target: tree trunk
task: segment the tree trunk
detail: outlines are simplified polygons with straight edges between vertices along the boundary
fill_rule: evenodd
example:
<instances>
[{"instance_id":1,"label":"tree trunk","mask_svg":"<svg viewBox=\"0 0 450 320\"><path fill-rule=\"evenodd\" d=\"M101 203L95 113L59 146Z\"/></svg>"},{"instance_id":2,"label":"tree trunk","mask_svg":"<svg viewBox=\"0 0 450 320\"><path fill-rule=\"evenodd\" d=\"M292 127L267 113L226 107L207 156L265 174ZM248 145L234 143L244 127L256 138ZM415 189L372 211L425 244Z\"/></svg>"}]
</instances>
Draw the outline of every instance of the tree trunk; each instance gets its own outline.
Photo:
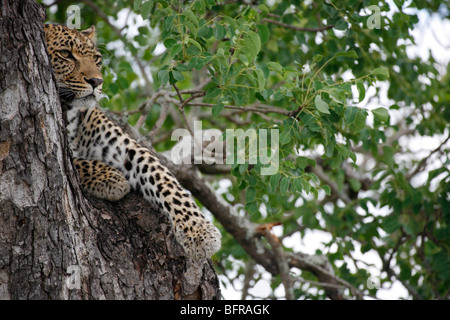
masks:
<instances>
[{"instance_id":1,"label":"tree trunk","mask_svg":"<svg viewBox=\"0 0 450 320\"><path fill-rule=\"evenodd\" d=\"M59 100L44 43L43 22L45 15L44 9L33 1L0 0L0 229L0 299L220 299L219 282L210 259L194 261L184 257L183 251L174 238L168 217L133 192L116 204L89 197L85 198L79 189L79 182L69 158L65 137L65 128Z\"/></svg>"}]
</instances>

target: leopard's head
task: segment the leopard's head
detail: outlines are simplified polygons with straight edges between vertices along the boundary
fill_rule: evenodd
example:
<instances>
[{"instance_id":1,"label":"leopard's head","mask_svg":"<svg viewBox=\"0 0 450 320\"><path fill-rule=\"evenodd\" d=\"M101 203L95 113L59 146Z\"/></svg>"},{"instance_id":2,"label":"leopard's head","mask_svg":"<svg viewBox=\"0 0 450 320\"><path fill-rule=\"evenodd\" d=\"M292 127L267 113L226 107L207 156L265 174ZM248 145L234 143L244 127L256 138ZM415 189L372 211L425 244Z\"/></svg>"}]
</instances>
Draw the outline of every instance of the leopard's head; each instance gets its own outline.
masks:
<instances>
[{"instance_id":1,"label":"leopard's head","mask_svg":"<svg viewBox=\"0 0 450 320\"><path fill-rule=\"evenodd\" d=\"M102 59L102 56L96 46L95 39L95 27L93 26L86 30L80 31L61 25L51 24L45 24L45 36L47 49L51 59L51 63L58 83L59 91L61 100L70 103L77 100L86 101L94 101L98 100L101 94L103 79L100 71Z\"/></svg>"}]
</instances>

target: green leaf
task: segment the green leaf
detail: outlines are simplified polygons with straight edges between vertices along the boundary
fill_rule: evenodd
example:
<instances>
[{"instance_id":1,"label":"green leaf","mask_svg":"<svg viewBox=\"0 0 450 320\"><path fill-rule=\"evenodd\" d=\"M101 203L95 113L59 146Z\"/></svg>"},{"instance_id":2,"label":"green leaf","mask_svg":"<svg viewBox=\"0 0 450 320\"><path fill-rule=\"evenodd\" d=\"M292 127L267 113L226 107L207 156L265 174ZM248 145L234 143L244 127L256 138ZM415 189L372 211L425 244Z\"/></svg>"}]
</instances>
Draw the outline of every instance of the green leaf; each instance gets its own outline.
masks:
<instances>
[{"instance_id":1,"label":"green leaf","mask_svg":"<svg viewBox=\"0 0 450 320\"><path fill-rule=\"evenodd\" d=\"M322 185L321 187L324 191L328 196L331 195L331 188L327 185Z\"/></svg>"},{"instance_id":2,"label":"green leaf","mask_svg":"<svg viewBox=\"0 0 450 320\"><path fill-rule=\"evenodd\" d=\"M176 70L182 72L188 71L189 69L186 65L180 64L179 64L173 68Z\"/></svg>"},{"instance_id":3,"label":"green leaf","mask_svg":"<svg viewBox=\"0 0 450 320\"><path fill-rule=\"evenodd\" d=\"M254 215L259 213L258 206L256 202L253 202L245 206L245 208L247 211L249 215Z\"/></svg>"},{"instance_id":4,"label":"green leaf","mask_svg":"<svg viewBox=\"0 0 450 320\"><path fill-rule=\"evenodd\" d=\"M198 29L198 28L194 25L195 24L189 21L184 21L184 26L185 26L190 30L194 37L197 37Z\"/></svg>"},{"instance_id":5,"label":"green leaf","mask_svg":"<svg viewBox=\"0 0 450 320\"><path fill-rule=\"evenodd\" d=\"M186 51L187 54L191 56L196 56L201 54L201 52L198 48L198 47L193 45L189 45ZM194 66L197 70L201 69L201 68L203 65L203 59L196 59ZM196 57L192 57L191 60L194 58ZM201 66L198 65L201 64Z\"/></svg>"},{"instance_id":6,"label":"green leaf","mask_svg":"<svg viewBox=\"0 0 450 320\"><path fill-rule=\"evenodd\" d=\"M245 36L239 43L239 53L245 55L250 63L252 61L255 59L261 48L261 42L260 38L258 34L252 31L248 31Z\"/></svg>"},{"instance_id":7,"label":"green leaf","mask_svg":"<svg viewBox=\"0 0 450 320\"><path fill-rule=\"evenodd\" d=\"M240 164L239 167L239 172L241 176L243 176L247 170L248 169L248 165L250 165L246 162L247 163Z\"/></svg>"},{"instance_id":8,"label":"green leaf","mask_svg":"<svg viewBox=\"0 0 450 320\"><path fill-rule=\"evenodd\" d=\"M176 70L172 70L172 75L175 80L179 81L183 81L185 79L182 73Z\"/></svg>"},{"instance_id":9,"label":"green leaf","mask_svg":"<svg viewBox=\"0 0 450 320\"><path fill-rule=\"evenodd\" d=\"M384 163L389 164L387 165L392 165L394 162L394 149L390 146L383 146L383 159Z\"/></svg>"},{"instance_id":10,"label":"green leaf","mask_svg":"<svg viewBox=\"0 0 450 320\"><path fill-rule=\"evenodd\" d=\"M309 129L310 130L314 132L321 132L322 130L320 126L317 122L314 122L310 123L308 127Z\"/></svg>"},{"instance_id":11,"label":"green leaf","mask_svg":"<svg viewBox=\"0 0 450 320\"><path fill-rule=\"evenodd\" d=\"M270 9L265 5L264 4L260 4L259 6L258 4L258 9L259 9L263 12L267 14L268 13L270 13Z\"/></svg>"},{"instance_id":12,"label":"green leaf","mask_svg":"<svg viewBox=\"0 0 450 320\"><path fill-rule=\"evenodd\" d=\"M302 184L302 178L298 177L294 178L296 179L293 179L293 183L296 190L296 191L301 192L302 192L303 189Z\"/></svg>"},{"instance_id":13,"label":"green leaf","mask_svg":"<svg viewBox=\"0 0 450 320\"><path fill-rule=\"evenodd\" d=\"M383 122L386 122L388 119L389 115L388 110L383 107L379 107L371 111L377 119Z\"/></svg>"},{"instance_id":14,"label":"green leaf","mask_svg":"<svg viewBox=\"0 0 450 320\"><path fill-rule=\"evenodd\" d=\"M253 187L257 185L258 181L258 179L254 176L249 176L248 178L249 182L249 186Z\"/></svg>"},{"instance_id":15,"label":"green leaf","mask_svg":"<svg viewBox=\"0 0 450 320\"><path fill-rule=\"evenodd\" d=\"M163 27L164 25L164 31L169 31L171 30L173 26L173 22L175 18L174 14L169 16L165 17Z\"/></svg>"},{"instance_id":16,"label":"green leaf","mask_svg":"<svg viewBox=\"0 0 450 320\"><path fill-rule=\"evenodd\" d=\"M303 190L307 193L309 193L311 190L311 186L308 181L307 181L303 179L302 179L301 183L302 183Z\"/></svg>"},{"instance_id":17,"label":"green leaf","mask_svg":"<svg viewBox=\"0 0 450 320\"><path fill-rule=\"evenodd\" d=\"M200 44L198 42L191 38L189 38L188 41L188 43L190 43L199 49L200 52L202 52L202 48Z\"/></svg>"},{"instance_id":18,"label":"green leaf","mask_svg":"<svg viewBox=\"0 0 450 320\"><path fill-rule=\"evenodd\" d=\"M170 50L170 54L173 58L174 57L181 51L182 47L181 43L176 43L178 44L173 45Z\"/></svg>"},{"instance_id":19,"label":"green leaf","mask_svg":"<svg viewBox=\"0 0 450 320\"><path fill-rule=\"evenodd\" d=\"M350 178L349 181L351 187L353 191L357 192L361 189L361 185L360 181L359 181L356 179Z\"/></svg>"},{"instance_id":20,"label":"green leaf","mask_svg":"<svg viewBox=\"0 0 450 320\"><path fill-rule=\"evenodd\" d=\"M359 108L355 107L348 107L345 109L344 116L345 122L349 125L354 122L357 114L358 114Z\"/></svg>"},{"instance_id":21,"label":"green leaf","mask_svg":"<svg viewBox=\"0 0 450 320\"><path fill-rule=\"evenodd\" d=\"M338 30L346 30L348 27L348 23L344 20L342 19L338 21L335 25L335 29Z\"/></svg>"},{"instance_id":22,"label":"green leaf","mask_svg":"<svg viewBox=\"0 0 450 320\"><path fill-rule=\"evenodd\" d=\"M129 86L129 82L125 77L120 74L119 73L117 80L117 81L122 88L128 88Z\"/></svg>"},{"instance_id":23,"label":"green leaf","mask_svg":"<svg viewBox=\"0 0 450 320\"><path fill-rule=\"evenodd\" d=\"M269 184L272 191L272 192L276 192L275 191L279 183L280 177L280 173L275 173L277 174L272 175L269 180Z\"/></svg>"},{"instance_id":24,"label":"green leaf","mask_svg":"<svg viewBox=\"0 0 450 320\"><path fill-rule=\"evenodd\" d=\"M166 69L161 69L158 73L158 78L161 85L162 85L166 84L169 80L169 71Z\"/></svg>"},{"instance_id":25,"label":"green leaf","mask_svg":"<svg viewBox=\"0 0 450 320\"><path fill-rule=\"evenodd\" d=\"M288 191L290 180L290 178L288 177L283 177L280 183L280 191L283 195L284 194Z\"/></svg>"},{"instance_id":26,"label":"green leaf","mask_svg":"<svg viewBox=\"0 0 450 320\"><path fill-rule=\"evenodd\" d=\"M343 57L358 58L358 56L354 50L349 50L351 51L341 52L338 53L334 56L337 57Z\"/></svg>"},{"instance_id":27,"label":"green leaf","mask_svg":"<svg viewBox=\"0 0 450 320\"><path fill-rule=\"evenodd\" d=\"M316 108L319 112L326 114L330 114L329 109L329 107L327 103L323 101L320 95L316 95L315 100L314 99Z\"/></svg>"},{"instance_id":28,"label":"green leaf","mask_svg":"<svg viewBox=\"0 0 450 320\"><path fill-rule=\"evenodd\" d=\"M199 25L199 24L198 20L196 16L191 10L188 10L184 12L185 17L186 17L194 24L197 29Z\"/></svg>"},{"instance_id":29,"label":"green leaf","mask_svg":"<svg viewBox=\"0 0 450 320\"><path fill-rule=\"evenodd\" d=\"M257 75L258 90L264 90L266 81L264 76L264 72L260 69L255 69L256 77Z\"/></svg>"},{"instance_id":30,"label":"green leaf","mask_svg":"<svg viewBox=\"0 0 450 320\"><path fill-rule=\"evenodd\" d=\"M256 189L252 187L249 187L246 192L246 203L250 203L254 201L255 199L256 193Z\"/></svg>"},{"instance_id":31,"label":"green leaf","mask_svg":"<svg viewBox=\"0 0 450 320\"><path fill-rule=\"evenodd\" d=\"M381 225L381 228L385 231L390 234L399 229L401 225L398 219L398 216L396 215L391 215L385 219Z\"/></svg>"},{"instance_id":32,"label":"green leaf","mask_svg":"<svg viewBox=\"0 0 450 320\"><path fill-rule=\"evenodd\" d=\"M380 76L380 78L384 79L388 79L390 77L388 69L385 67L379 67L375 69L370 73L374 75Z\"/></svg>"},{"instance_id":33,"label":"green leaf","mask_svg":"<svg viewBox=\"0 0 450 320\"><path fill-rule=\"evenodd\" d=\"M249 64L249 61L247 55L241 54L239 54L238 57L241 62L246 66L250 65Z\"/></svg>"},{"instance_id":34,"label":"green leaf","mask_svg":"<svg viewBox=\"0 0 450 320\"><path fill-rule=\"evenodd\" d=\"M271 62L273 61L267 63L267 66L273 70L276 71L281 74L283 72L283 68L279 63L275 62Z\"/></svg>"},{"instance_id":35,"label":"green leaf","mask_svg":"<svg viewBox=\"0 0 450 320\"><path fill-rule=\"evenodd\" d=\"M224 108L224 104L221 102L220 102L216 104L212 107L212 113L213 117L217 117Z\"/></svg>"},{"instance_id":36,"label":"green leaf","mask_svg":"<svg viewBox=\"0 0 450 320\"><path fill-rule=\"evenodd\" d=\"M266 43L270 36L270 32L268 27L265 25L260 24L258 25L257 26L257 31L262 43Z\"/></svg>"},{"instance_id":37,"label":"green leaf","mask_svg":"<svg viewBox=\"0 0 450 320\"><path fill-rule=\"evenodd\" d=\"M291 141L291 135L289 131L285 131L280 134L280 142L282 145L287 144Z\"/></svg>"},{"instance_id":38,"label":"green leaf","mask_svg":"<svg viewBox=\"0 0 450 320\"><path fill-rule=\"evenodd\" d=\"M252 41L254 46L255 56L260 52L261 48L261 41L260 36L256 33L252 31L250 31L248 32L248 36Z\"/></svg>"},{"instance_id":39,"label":"green leaf","mask_svg":"<svg viewBox=\"0 0 450 320\"><path fill-rule=\"evenodd\" d=\"M308 173L307 175L311 177L313 181L317 184L320 184L320 180L319 179L315 173Z\"/></svg>"},{"instance_id":40,"label":"green leaf","mask_svg":"<svg viewBox=\"0 0 450 320\"><path fill-rule=\"evenodd\" d=\"M290 159L285 159L284 162L284 166L285 164L286 168L292 169L296 169L295 165L294 164Z\"/></svg>"},{"instance_id":41,"label":"green leaf","mask_svg":"<svg viewBox=\"0 0 450 320\"><path fill-rule=\"evenodd\" d=\"M313 58L313 62L317 62L316 63L321 61L323 59L323 55L319 54L316 54Z\"/></svg>"},{"instance_id":42,"label":"green leaf","mask_svg":"<svg viewBox=\"0 0 450 320\"><path fill-rule=\"evenodd\" d=\"M226 29L220 24L216 22L215 24L214 31L214 37L218 40L220 41L221 40L225 37L226 33Z\"/></svg>"},{"instance_id":43,"label":"green leaf","mask_svg":"<svg viewBox=\"0 0 450 320\"><path fill-rule=\"evenodd\" d=\"M208 39L212 37L213 35L213 29L210 27L206 25L204 25L199 29L198 33L198 37L201 38Z\"/></svg>"},{"instance_id":44,"label":"green leaf","mask_svg":"<svg viewBox=\"0 0 450 320\"><path fill-rule=\"evenodd\" d=\"M308 164L308 158L301 156L300 156L296 158L296 161L298 168L303 170Z\"/></svg>"},{"instance_id":45,"label":"green leaf","mask_svg":"<svg viewBox=\"0 0 450 320\"><path fill-rule=\"evenodd\" d=\"M236 21L232 18L229 16L225 15L221 17L229 24L231 28L236 29L237 29L238 26L237 25Z\"/></svg>"},{"instance_id":46,"label":"green leaf","mask_svg":"<svg viewBox=\"0 0 450 320\"><path fill-rule=\"evenodd\" d=\"M333 156L335 143L330 142L327 146L326 148L326 152L325 152L324 156L330 158Z\"/></svg>"},{"instance_id":47,"label":"green leaf","mask_svg":"<svg viewBox=\"0 0 450 320\"><path fill-rule=\"evenodd\" d=\"M143 19L148 19L150 15L151 11L153 8L154 2L152 1L147 1L143 3L140 8L141 12L141 15ZM141 2L143 1L139 1L137 2ZM136 6L136 2L134 5Z\"/></svg>"},{"instance_id":48,"label":"green leaf","mask_svg":"<svg viewBox=\"0 0 450 320\"><path fill-rule=\"evenodd\" d=\"M350 158L350 160L351 158L354 163L356 163L357 159L356 154L350 150L349 149L348 154Z\"/></svg>"},{"instance_id":49,"label":"green leaf","mask_svg":"<svg viewBox=\"0 0 450 320\"><path fill-rule=\"evenodd\" d=\"M206 90L205 99L211 99L215 98L220 95L222 91L219 87L215 86L213 86Z\"/></svg>"},{"instance_id":50,"label":"green leaf","mask_svg":"<svg viewBox=\"0 0 450 320\"><path fill-rule=\"evenodd\" d=\"M359 103L363 101L365 97L365 87L363 83L359 81L356 84L359 95Z\"/></svg>"},{"instance_id":51,"label":"green leaf","mask_svg":"<svg viewBox=\"0 0 450 320\"><path fill-rule=\"evenodd\" d=\"M143 1L144 0L135 0L133 4L133 7L134 11L138 11L139 10L141 5Z\"/></svg>"},{"instance_id":52,"label":"green leaf","mask_svg":"<svg viewBox=\"0 0 450 320\"><path fill-rule=\"evenodd\" d=\"M366 127L366 119L365 115L361 112L358 112L355 119L354 128L353 130L356 132L360 132L362 130Z\"/></svg>"},{"instance_id":53,"label":"green leaf","mask_svg":"<svg viewBox=\"0 0 450 320\"><path fill-rule=\"evenodd\" d=\"M433 255L441 251L442 249L435 244L431 241L427 241L425 242L424 251L426 255Z\"/></svg>"},{"instance_id":54,"label":"green leaf","mask_svg":"<svg viewBox=\"0 0 450 320\"><path fill-rule=\"evenodd\" d=\"M407 220L402 223L403 229L404 230L406 234L413 236L417 235L421 230L421 226L420 225L414 218L409 218L409 217L404 220Z\"/></svg>"},{"instance_id":55,"label":"green leaf","mask_svg":"<svg viewBox=\"0 0 450 320\"><path fill-rule=\"evenodd\" d=\"M246 182L247 181L242 179L241 182L238 187L238 191L239 189L240 191L246 189L248 187L248 183ZM239 167L239 172L240 170L240 165Z\"/></svg>"},{"instance_id":56,"label":"green leaf","mask_svg":"<svg viewBox=\"0 0 450 320\"><path fill-rule=\"evenodd\" d=\"M311 167L315 168L317 163L316 164L316 160L307 158L308 162L308 163Z\"/></svg>"},{"instance_id":57,"label":"green leaf","mask_svg":"<svg viewBox=\"0 0 450 320\"><path fill-rule=\"evenodd\" d=\"M172 38L165 39L163 43L165 47L169 50L176 44L177 44L177 41L176 40Z\"/></svg>"}]
</instances>

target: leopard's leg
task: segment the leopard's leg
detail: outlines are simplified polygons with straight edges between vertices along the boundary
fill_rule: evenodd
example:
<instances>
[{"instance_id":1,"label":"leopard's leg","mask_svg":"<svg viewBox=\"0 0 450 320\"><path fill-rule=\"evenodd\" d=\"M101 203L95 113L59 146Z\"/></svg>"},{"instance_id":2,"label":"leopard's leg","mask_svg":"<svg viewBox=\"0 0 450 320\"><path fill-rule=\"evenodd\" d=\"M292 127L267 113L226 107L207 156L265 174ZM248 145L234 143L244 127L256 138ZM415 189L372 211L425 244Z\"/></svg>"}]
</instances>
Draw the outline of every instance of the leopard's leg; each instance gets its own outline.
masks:
<instances>
[{"instance_id":1,"label":"leopard's leg","mask_svg":"<svg viewBox=\"0 0 450 320\"><path fill-rule=\"evenodd\" d=\"M108 119L98 108L87 110L85 114L78 115L81 120L80 126L82 135L78 141L74 140L72 150L77 151L77 157L92 159L98 159L122 172L134 190L139 191L146 200L159 206L170 217L176 238L186 251L187 255L195 259L210 257L221 248L221 234L211 221L205 218L202 212L188 192L184 189L170 171L148 149L141 146L118 126Z\"/></svg>"},{"instance_id":2,"label":"leopard's leg","mask_svg":"<svg viewBox=\"0 0 450 320\"><path fill-rule=\"evenodd\" d=\"M87 193L101 199L105 199L111 201L117 201L121 199L130 192L130 184L125 178L122 172L98 160L87 160L78 158L74 158L73 162L79 174L82 189Z\"/></svg>"}]
</instances>

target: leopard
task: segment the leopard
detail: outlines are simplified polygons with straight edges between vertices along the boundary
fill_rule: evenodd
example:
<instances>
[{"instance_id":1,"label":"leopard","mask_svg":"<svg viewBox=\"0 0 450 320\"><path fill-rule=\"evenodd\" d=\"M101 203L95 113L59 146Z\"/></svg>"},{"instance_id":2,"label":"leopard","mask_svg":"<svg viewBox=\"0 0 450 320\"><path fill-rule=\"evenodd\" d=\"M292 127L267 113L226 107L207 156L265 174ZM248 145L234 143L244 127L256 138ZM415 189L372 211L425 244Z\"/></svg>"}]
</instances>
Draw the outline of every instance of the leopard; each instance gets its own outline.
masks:
<instances>
[{"instance_id":1,"label":"leopard","mask_svg":"<svg viewBox=\"0 0 450 320\"><path fill-rule=\"evenodd\" d=\"M169 217L177 242L181 244L187 257L195 259L209 258L221 248L221 233L213 223L206 218L190 193L184 189L175 177L153 152L142 146L107 116L100 106L99 101L102 95L103 77L101 72L102 62L102 55L97 45L95 25L83 31L58 24L48 23L44 25L45 41L50 61L55 77L61 105L66 114L66 123L67 141L72 156L74 167L80 178L81 189L87 194L109 201L120 201L132 190L139 192L146 201L157 206Z\"/></svg>"}]
</instances>

